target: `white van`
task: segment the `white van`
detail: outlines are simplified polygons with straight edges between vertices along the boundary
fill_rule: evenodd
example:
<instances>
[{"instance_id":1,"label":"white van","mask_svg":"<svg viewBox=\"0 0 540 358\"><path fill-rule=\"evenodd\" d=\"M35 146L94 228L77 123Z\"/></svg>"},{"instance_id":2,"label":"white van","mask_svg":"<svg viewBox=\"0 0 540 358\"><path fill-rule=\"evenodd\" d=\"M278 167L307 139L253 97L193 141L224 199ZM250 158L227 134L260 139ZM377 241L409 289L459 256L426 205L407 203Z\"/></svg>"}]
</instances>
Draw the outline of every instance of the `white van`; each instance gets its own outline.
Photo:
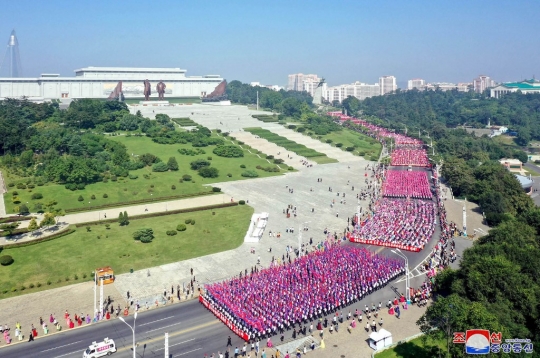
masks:
<instances>
[{"instance_id":1,"label":"white van","mask_svg":"<svg viewBox=\"0 0 540 358\"><path fill-rule=\"evenodd\" d=\"M93 342L89 347L83 354L83 358L93 358L102 357L106 355L110 355L115 352L116 352L116 348L114 340L106 338L101 342Z\"/></svg>"}]
</instances>

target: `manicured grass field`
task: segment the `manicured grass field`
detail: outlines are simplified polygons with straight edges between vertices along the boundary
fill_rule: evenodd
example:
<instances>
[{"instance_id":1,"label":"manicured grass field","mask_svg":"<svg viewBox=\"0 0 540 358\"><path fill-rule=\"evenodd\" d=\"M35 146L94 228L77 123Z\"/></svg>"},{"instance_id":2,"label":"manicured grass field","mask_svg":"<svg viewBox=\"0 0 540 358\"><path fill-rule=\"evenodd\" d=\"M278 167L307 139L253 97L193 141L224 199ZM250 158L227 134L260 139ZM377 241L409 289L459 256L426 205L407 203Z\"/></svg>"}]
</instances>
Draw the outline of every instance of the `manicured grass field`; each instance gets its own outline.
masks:
<instances>
[{"instance_id":1,"label":"manicured grass field","mask_svg":"<svg viewBox=\"0 0 540 358\"><path fill-rule=\"evenodd\" d=\"M320 140L324 142L329 139L332 140L332 144L341 143L344 145L340 148L344 150L348 147L355 147L354 153L365 153L363 156L368 159L371 157L379 158L383 146L375 140L365 135L346 128L344 129L324 135Z\"/></svg>"},{"instance_id":2,"label":"manicured grass field","mask_svg":"<svg viewBox=\"0 0 540 358\"><path fill-rule=\"evenodd\" d=\"M154 173L149 166L129 173L138 176L138 179L120 178L115 182L109 180L107 183L101 182L87 185L85 189L73 191L65 189L64 185L48 184L40 187L36 186L33 190L10 188L4 197L8 214L13 212L16 205L12 201L14 191L18 192L21 203L26 203L32 212L36 202L46 203L51 200L56 200L60 209L84 208L90 210L97 205L121 203L137 200L178 195L201 193L208 194L211 188L202 186L206 184L245 179L240 174L247 170L255 170L262 177L280 175L280 173L258 170L255 166L270 167L277 167L264 159L265 155L261 154L261 159L256 155L244 150L244 157L238 158L228 158L220 157L212 153L215 146L204 147L205 154L191 156L178 153L179 148L194 149L190 144L159 144L146 137L120 135L109 137L126 145L128 153L132 155L140 155L146 153L151 153L159 157L166 163L169 157L175 157L179 165L179 171ZM189 163L197 159L207 160L208 156L212 158L211 165L219 170L219 178L203 178L198 175L197 171L191 170ZM21 179L11 176L5 170L4 177L8 183ZM184 174L192 175L193 181L179 181ZM31 196L35 193L41 193L44 198L32 201ZM84 201L78 201L79 196L83 197ZM103 198L103 194L107 194L108 198ZM227 145L233 144L227 140ZM243 164L246 168L239 168ZM91 199L93 194L96 199ZM173 184L176 188L172 189Z\"/></svg>"},{"instance_id":3,"label":"manicured grass field","mask_svg":"<svg viewBox=\"0 0 540 358\"><path fill-rule=\"evenodd\" d=\"M232 207L134 220L127 226L121 227L116 223L110 224L110 229L106 229L105 225L92 226L89 233L85 227L78 228L74 233L60 238L30 246L3 250L0 255L11 255L15 261L12 265L0 267L0 299L79 282L91 280L91 273L95 268L110 265L117 274L183 260L236 248L241 244L254 208L244 205ZM132 238L133 232L141 228L153 228L155 239L147 244L136 241ZM187 230L174 236L167 236L166 231L175 229L178 224L183 223L187 219L195 219L195 225L187 225ZM36 287L29 288L31 283ZM26 289L21 291L23 285ZM37 287L38 282L42 287Z\"/></svg>"},{"instance_id":4,"label":"manicured grass field","mask_svg":"<svg viewBox=\"0 0 540 358\"><path fill-rule=\"evenodd\" d=\"M426 346L423 345L422 338L416 338L416 339L403 343L375 355L376 358L428 358L439 357L439 352L441 357L446 357L446 342L443 338L435 341L431 340L427 340Z\"/></svg>"},{"instance_id":5,"label":"manicured grass field","mask_svg":"<svg viewBox=\"0 0 540 358\"><path fill-rule=\"evenodd\" d=\"M328 157L323 153L318 152L301 144L297 143L263 128L245 128L244 130L267 140L273 143L297 154L298 155L303 156L320 164L330 163L338 161Z\"/></svg>"}]
</instances>

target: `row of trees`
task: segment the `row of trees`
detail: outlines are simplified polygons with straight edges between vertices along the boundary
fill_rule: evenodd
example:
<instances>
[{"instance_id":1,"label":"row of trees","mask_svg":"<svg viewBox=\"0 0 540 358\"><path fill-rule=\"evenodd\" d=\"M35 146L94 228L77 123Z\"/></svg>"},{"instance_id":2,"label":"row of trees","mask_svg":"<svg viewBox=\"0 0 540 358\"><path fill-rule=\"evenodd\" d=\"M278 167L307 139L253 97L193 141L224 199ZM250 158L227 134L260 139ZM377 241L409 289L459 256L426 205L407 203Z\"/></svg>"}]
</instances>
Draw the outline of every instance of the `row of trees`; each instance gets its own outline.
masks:
<instances>
[{"instance_id":1,"label":"row of trees","mask_svg":"<svg viewBox=\"0 0 540 358\"><path fill-rule=\"evenodd\" d=\"M227 84L227 96L233 103L248 104L257 104L257 91L259 98L259 105L263 108L282 113L283 115L298 118L304 113L309 111L312 106L313 99L308 92L290 91L281 90L275 91L264 87L254 86L235 80Z\"/></svg>"}]
</instances>

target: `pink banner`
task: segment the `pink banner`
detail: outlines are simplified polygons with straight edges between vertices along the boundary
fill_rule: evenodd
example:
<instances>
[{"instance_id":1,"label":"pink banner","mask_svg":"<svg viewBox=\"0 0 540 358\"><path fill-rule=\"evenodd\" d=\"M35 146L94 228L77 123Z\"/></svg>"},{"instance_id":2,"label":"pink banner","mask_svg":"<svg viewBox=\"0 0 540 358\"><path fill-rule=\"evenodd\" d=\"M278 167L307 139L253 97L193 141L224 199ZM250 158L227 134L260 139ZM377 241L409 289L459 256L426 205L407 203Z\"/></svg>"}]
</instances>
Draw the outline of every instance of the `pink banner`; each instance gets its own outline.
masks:
<instances>
[{"instance_id":1,"label":"pink banner","mask_svg":"<svg viewBox=\"0 0 540 358\"><path fill-rule=\"evenodd\" d=\"M214 305L209 302L201 295L199 297L199 301L208 309L220 320L230 329L237 335L246 341L248 341L249 337L247 333L246 333L240 329L229 319L215 308Z\"/></svg>"}]
</instances>

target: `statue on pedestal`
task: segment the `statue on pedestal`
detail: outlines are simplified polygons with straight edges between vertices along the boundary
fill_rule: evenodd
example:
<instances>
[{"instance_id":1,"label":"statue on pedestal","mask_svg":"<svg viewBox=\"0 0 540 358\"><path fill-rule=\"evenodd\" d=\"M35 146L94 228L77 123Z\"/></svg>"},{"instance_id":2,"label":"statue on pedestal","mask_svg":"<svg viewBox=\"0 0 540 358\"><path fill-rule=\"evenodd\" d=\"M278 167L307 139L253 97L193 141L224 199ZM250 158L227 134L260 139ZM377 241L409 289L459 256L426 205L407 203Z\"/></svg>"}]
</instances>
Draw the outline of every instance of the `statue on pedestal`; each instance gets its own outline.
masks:
<instances>
[{"instance_id":1,"label":"statue on pedestal","mask_svg":"<svg viewBox=\"0 0 540 358\"><path fill-rule=\"evenodd\" d=\"M151 94L151 86L150 81L146 79L144 82L144 92L145 101L148 101Z\"/></svg>"},{"instance_id":2,"label":"statue on pedestal","mask_svg":"<svg viewBox=\"0 0 540 358\"><path fill-rule=\"evenodd\" d=\"M158 94L158 99L160 100L164 100L164 95L166 87L166 85L161 81L157 84L156 89L156 90Z\"/></svg>"}]
</instances>

